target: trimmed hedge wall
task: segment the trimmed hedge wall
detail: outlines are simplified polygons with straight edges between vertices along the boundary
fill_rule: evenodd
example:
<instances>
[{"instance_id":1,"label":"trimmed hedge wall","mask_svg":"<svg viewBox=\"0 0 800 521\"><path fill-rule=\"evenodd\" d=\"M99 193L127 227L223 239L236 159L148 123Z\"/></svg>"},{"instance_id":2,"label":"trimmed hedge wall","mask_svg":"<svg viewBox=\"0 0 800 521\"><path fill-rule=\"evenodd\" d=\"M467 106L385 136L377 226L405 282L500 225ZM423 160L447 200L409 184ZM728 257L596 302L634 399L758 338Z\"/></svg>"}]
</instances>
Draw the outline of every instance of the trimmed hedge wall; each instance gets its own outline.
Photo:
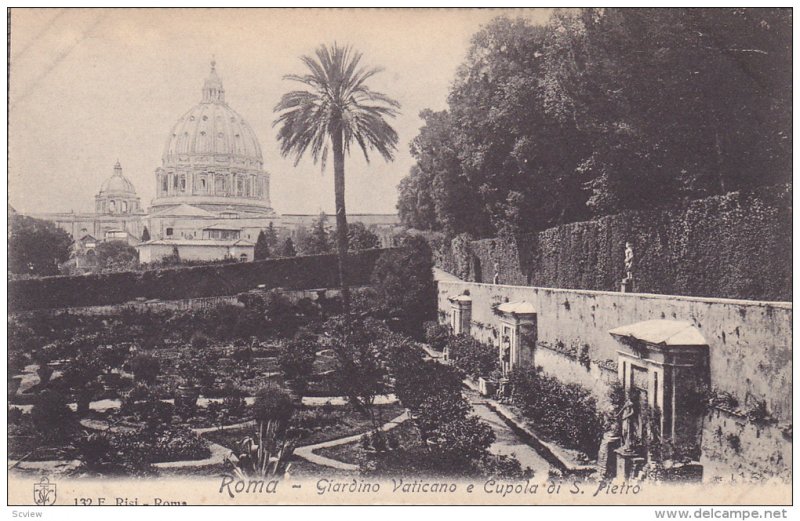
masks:
<instances>
[{"instance_id":1,"label":"trimmed hedge wall","mask_svg":"<svg viewBox=\"0 0 800 521\"><path fill-rule=\"evenodd\" d=\"M568 224L516 239L504 238L468 241L456 236L446 252L437 252L438 266L468 281L492 283L497 262L500 284L592 290L619 291L624 272L625 241L633 244L635 292L759 300L792 301L792 189L791 184L760 189L754 193L732 193L691 202L683 208L623 213L591 221Z\"/></svg>"},{"instance_id":2,"label":"trimmed hedge wall","mask_svg":"<svg viewBox=\"0 0 800 521\"><path fill-rule=\"evenodd\" d=\"M339 286L336 255L323 255L273 259L243 263L225 264L77 276L62 276L8 281L9 311L34 309L117 304L139 298L170 300L235 294L253 289L263 283L267 288L308 289ZM377 249L348 254L348 281L350 285L368 285L375 262L386 249Z\"/></svg>"}]
</instances>

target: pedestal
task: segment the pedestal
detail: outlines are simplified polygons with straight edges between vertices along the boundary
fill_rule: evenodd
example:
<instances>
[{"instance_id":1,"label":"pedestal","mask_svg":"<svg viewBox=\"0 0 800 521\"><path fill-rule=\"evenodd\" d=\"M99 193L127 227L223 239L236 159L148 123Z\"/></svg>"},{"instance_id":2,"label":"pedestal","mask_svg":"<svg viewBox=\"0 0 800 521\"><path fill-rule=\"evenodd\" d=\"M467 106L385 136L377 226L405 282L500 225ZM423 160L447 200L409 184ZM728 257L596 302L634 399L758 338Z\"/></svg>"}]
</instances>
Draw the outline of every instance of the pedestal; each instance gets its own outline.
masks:
<instances>
[{"instance_id":1,"label":"pedestal","mask_svg":"<svg viewBox=\"0 0 800 521\"><path fill-rule=\"evenodd\" d=\"M598 470L603 477L612 477L616 470L616 456L615 451L619 446L622 438L610 432L606 432L602 439L598 453Z\"/></svg>"},{"instance_id":2,"label":"pedestal","mask_svg":"<svg viewBox=\"0 0 800 521\"><path fill-rule=\"evenodd\" d=\"M616 478L619 479L629 480L633 475L635 467L635 460L639 458L639 456L636 452L628 450L623 447L615 450L616 458Z\"/></svg>"},{"instance_id":3,"label":"pedestal","mask_svg":"<svg viewBox=\"0 0 800 521\"><path fill-rule=\"evenodd\" d=\"M633 292L633 279L629 279L625 278L621 282L620 292L624 293L628 293Z\"/></svg>"},{"instance_id":4,"label":"pedestal","mask_svg":"<svg viewBox=\"0 0 800 521\"><path fill-rule=\"evenodd\" d=\"M502 378L499 382L499 395L501 399L510 398L511 394L511 389L510 380L507 378Z\"/></svg>"}]
</instances>

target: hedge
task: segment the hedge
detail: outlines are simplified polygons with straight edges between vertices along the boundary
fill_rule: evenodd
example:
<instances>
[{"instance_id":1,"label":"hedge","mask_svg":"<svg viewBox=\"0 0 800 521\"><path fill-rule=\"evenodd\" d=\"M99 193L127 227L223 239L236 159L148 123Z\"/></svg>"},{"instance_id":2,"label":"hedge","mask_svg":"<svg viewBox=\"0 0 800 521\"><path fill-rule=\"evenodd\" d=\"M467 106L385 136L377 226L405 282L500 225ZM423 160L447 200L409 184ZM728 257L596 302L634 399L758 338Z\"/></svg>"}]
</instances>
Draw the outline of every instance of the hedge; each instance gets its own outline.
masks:
<instances>
[{"instance_id":1,"label":"hedge","mask_svg":"<svg viewBox=\"0 0 800 521\"><path fill-rule=\"evenodd\" d=\"M709 297L780 301L792 301L792 188L790 184L763 188L751 193L736 192L691 202L679 208L623 213L590 221L567 224L522 237L469 240L462 236L438 243L445 251L436 252L437 266L466 280L487 283L493 282L496 263L501 284L592 290L619 291L624 272L624 253L626 241L633 244L635 292Z\"/></svg>"},{"instance_id":2,"label":"hedge","mask_svg":"<svg viewBox=\"0 0 800 521\"><path fill-rule=\"evenodd\" d=\"M139 298L169 300L229 295L251 290L262 284L267 288L306 289L333 287L338 286L337 258L334 254L273 259L243 263L224 264L76 276L61 276L32 279L12 280L8 282L8 302L10 311L51 308L118 304ZM369 284L371 274L376 261L386 249L377 249L348 254L348 281L352 286Z\"/></svg>"}]
</instances>

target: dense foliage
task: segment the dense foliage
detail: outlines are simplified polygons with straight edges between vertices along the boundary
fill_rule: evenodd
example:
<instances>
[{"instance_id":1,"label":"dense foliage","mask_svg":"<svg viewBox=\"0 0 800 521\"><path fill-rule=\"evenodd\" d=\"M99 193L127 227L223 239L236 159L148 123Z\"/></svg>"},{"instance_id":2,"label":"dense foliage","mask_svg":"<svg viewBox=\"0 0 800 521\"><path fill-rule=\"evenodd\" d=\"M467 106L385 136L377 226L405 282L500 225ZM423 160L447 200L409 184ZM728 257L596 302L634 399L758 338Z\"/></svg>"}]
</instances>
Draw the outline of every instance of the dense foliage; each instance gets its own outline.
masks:
<instances>
[{"instance_id":1,"label":"dense foliage","mask_svg":"<svg viewBox=\"0 0 800 521\"><path fill-rule=\"evenodd\" d=\"M448 359L459 369L471 378L475 379L482 376L486 377L490 375L499 368L499 360L497 350L495 347L485 344L466 334L460 334L458 335L451 335L446 345L448 352Z\"/></svg>"},{"instance_id":2,"label":"dense foliage","mask_svg":"<svg viewBox=\"0 0 800 521\"><path fill-rule=\"evenodd\" d=\"M55 275L59 273L59 265L68 259L73 239L71 235L57 227L54 223L21 215L15 212L9 212L8 259L8 269L12 274L39 275Z\"/></svg>"},{"instance_id":3,"label":"dense foliage","mask_svg":"<svg viewBox=\"0 0 800 521\"><path fill-rule=\"evenodd\" d=\"M262 284L269 288L283 287L293 289L336 287L338 283L338 270L336 258L332 255L267 260L255 262L220 264L181 268L168 268L67 277L52 277L9 281L9 308L13 310L115 304L140 298L177 299L230 295L252 290ZM348 255L347 279L351 285L367 284L375 262L383 250L365 250Z\"/></svg>"},{"instance_id":4,"label":"dense foliage","mask_svg":"<svg viewBox=\"0 0 800 521\"><path fill-rule=\"evenodd\" d=\"M404 224L420 229L440 230L452 236L466 231L477 237L493 236L500 232L530 232L588 217L674 204L691 199L791 181L791 9L603 9L557 10L543 27L521 19L497 18L475 34L466 59L456 75L445 112L422 111L424 125L410 147L417 163L400 185L398 209Z\"/></svg>"},{"instance_id":5,"label":"dense foliage","mask_svg":"<svg viewBox=\"0 0 800 521\"><path fill-rule=\"evenodd\" d=\"M371 277L371 281L380 307L392 320L391 324L401 332L421 340L423 336L423 324L435 317L436 291L433 275L433 263L431 249L423 238L416 236L407 236L401 239L400 248L385 252L376 263Z\"/></svg>"},{"instance_id":6,"label":"dense foliage","mask_svg":"<svg viewBox=\"0 0 800 521\"><path fill-rule=\"evenodd\" d=\"M556 378L545 375L538 369L515 370L511 376L514 404L520 408L537 433L565 447L579 450L592 458L596 456L603 430L604 422L602 415L598 412L596 401L592 396L590 391L577 384L565 384Z\"/></svg>"}]
</instances>

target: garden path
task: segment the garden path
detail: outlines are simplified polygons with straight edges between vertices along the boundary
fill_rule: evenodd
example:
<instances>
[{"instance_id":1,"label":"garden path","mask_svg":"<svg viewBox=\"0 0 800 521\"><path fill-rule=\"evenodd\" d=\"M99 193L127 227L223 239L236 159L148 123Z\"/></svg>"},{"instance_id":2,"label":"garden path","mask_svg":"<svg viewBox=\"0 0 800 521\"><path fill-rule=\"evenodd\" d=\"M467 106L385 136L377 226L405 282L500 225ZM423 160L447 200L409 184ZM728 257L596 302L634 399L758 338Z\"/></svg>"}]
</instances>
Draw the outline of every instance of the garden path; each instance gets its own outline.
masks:
<instances>
[{"instance_id":1,"label":"garden path","mask_svg":"<svg viewBox=\"0 0 800 521\"><path fill-rule=\"evenodd\" d=\"M329 403L334 406L342 406L348 404L348 398L343 396L306 397L305 395L302 399L302 404L308 406L321 406ZM117 399L104 399L91 402L89 408L92 410L102 412L111 409L118 409L121 405L121 400ZM397 399L394 394L376 395L374 405L384 405L396 403ZM222 398L213 398L211 399L202 397L197 399L197 406L205 408L211 401L220 401ZM32 405L22 404L12 404L11 406L19 409L24 412L30 412ZM245 397L245 401L247 405L251 405L254 401L255 397ZM73 411L77 411L77 406L74 402L68 405ZM162 402L169 403L174 403L174 399L166 399Z\"/></svg>"},{"instance_id":2,"label":"garden path","mask_svg":"<svg viewBox=\"0 0 800 521\"><path fill-rule=\"evenodd\" d=\"M294 454L312 463L319 465L346 471L359 471L359 466L343 462L330 458L319 455L314 453L315 450L337 446L359 441L363 433L306 446L296 447L294 450ZM382 431L386 432L394 428L410 418L407 411L381 426Z\"/></svg>"},{"instance_id":3,"label":"garden path","mask_svg":"<svg viewBox=\"0 0 800 521\"><path fill-rule=\"evenodd\" d=\"M475 414L490 425L496 436L495 442L489 448L491 454L513 456L519 461L523 468L529 467L533 470L536 476L546 476L551 466L536 450L522 440L494 411L487 406L486 401L477 393L471 390L463 392L469 401Z\"/></svg>"}]
</instances>

